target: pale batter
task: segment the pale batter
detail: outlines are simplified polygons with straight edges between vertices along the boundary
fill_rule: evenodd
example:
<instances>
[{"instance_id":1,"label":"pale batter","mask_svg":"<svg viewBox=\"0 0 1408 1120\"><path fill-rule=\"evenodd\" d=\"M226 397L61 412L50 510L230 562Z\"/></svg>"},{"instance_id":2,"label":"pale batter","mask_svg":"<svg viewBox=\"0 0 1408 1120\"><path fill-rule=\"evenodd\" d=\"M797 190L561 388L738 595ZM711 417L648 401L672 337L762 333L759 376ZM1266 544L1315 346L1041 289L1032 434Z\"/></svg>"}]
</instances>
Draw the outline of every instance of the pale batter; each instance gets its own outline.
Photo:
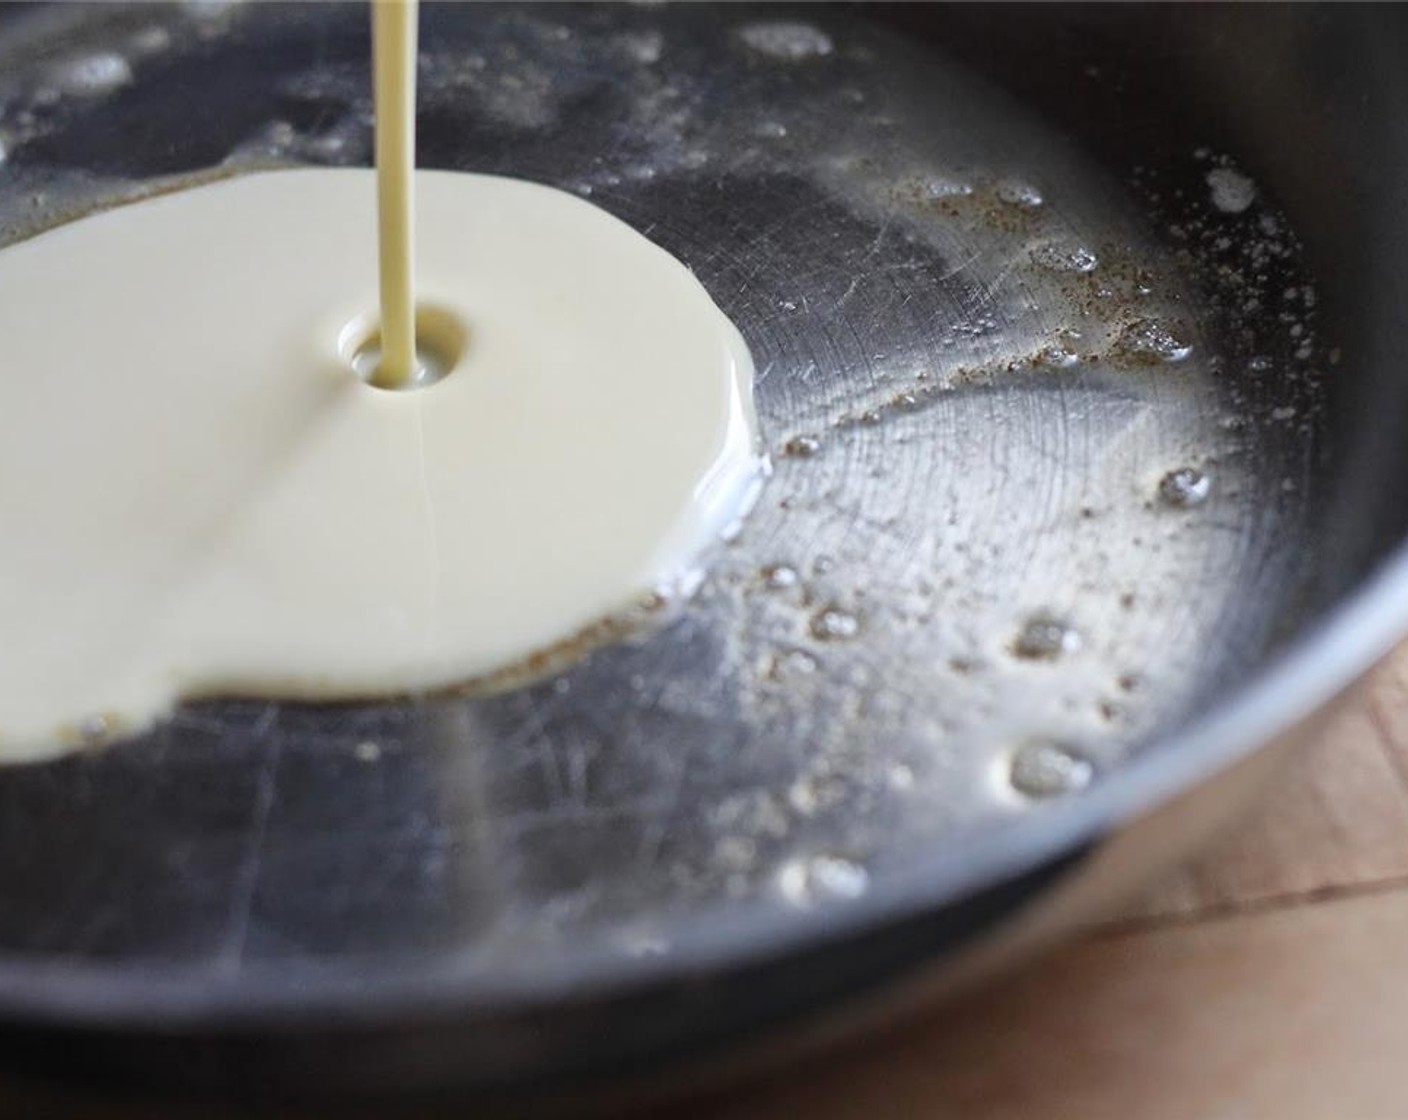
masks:
<instances>
[{"instance_id":1,"label":"pale batter","mask_svg":"<svg viewBox=\"0 0 1408 1120\"><path fill-rule=\"evenodd\" d=\"M738 334L683 265L617 220L569 194L511 179L418 172L421 324L454 368L425 389L373 389L352 372L350 358L373 331L377 277L369 242L376 194L370 170L293 170L248 176L106 212L0 252L0 758L42 757L75 743L96 718L117 731L145 725L180 697L229 692L324 699L427 689L500 674L590 629L651 591L687 584L703 550L744 512L759 481L750 356Z\"/></svg>"}]
</instances>

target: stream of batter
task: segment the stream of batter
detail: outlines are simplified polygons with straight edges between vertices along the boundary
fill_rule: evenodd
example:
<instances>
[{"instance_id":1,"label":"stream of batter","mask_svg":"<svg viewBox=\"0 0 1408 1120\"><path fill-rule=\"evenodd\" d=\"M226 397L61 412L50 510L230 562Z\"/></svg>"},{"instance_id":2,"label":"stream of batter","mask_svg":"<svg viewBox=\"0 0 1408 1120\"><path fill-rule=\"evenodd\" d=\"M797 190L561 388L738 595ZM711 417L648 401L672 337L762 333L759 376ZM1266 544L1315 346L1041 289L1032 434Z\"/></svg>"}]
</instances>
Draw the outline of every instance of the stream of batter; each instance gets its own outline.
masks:
<instances>
[{"instance_id":1,"label":"stream of batter","mask_svg":"<svg viewBox=\"0 0 1408 1120\"><path fill-rule=\"evenodd\" d=\"M385 388L401 388L414 381L417 371L417 342L415 316L414 190L416 77L418 0L373 0L373 72L375 115L375 158L378 198L379 284L381 319L379 360L373 372L373 383Z\"/></svg>"}]
</instances>

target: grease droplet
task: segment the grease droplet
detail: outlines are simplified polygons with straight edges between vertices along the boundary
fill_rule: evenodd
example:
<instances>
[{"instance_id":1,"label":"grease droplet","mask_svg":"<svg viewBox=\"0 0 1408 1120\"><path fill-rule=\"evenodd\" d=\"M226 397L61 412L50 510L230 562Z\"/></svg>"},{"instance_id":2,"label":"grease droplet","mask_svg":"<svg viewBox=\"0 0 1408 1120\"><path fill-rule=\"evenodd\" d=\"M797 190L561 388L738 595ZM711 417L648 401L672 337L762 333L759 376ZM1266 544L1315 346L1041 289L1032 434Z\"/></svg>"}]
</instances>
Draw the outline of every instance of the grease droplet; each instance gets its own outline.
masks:
<instances>
[{"instance_id":1,"label":"grease droplet","mask_svg":"<svg viewBox=\"0 0 1408 1120\"><path fill-rule=\"evenodd\" d=\"M1094 271L1099 263L1098 258L1094 252L1082 246L1056 243L1049 243L1033 248L1031 255L1035 263L1050 270L1058 272L1087 274Z\"/></svg>"},{"instance_id":2,"label":"grease droplet","mask_svg":"<svg viewBox=\"0 0 1408 1120\"><path fill-rule=\"evenodd\" d=\"M824 607L813 616L810 623L810 630L813 636L823 641L847 639L853 637L859 632L860 626L858 618L853 614L835 605Z\"/></svg>"},{"instance_id":3,"label":"grease droplet","mask_svg":"<svg viewBox=\"0 0 1408 1120\"><path fill-rule=\"evenodd\" d=\"M1054 660L1062 656L1077 652L1081 646L1080 634L1065 621L1047 614L1040 614L1032 617L1025 623L1012 643L1012 651L1017 657L1029 660Z\"/></svg>"},{"instance_id":4,"label":"grease droplet","mask_svg":"<svg viewBox=\"0 0 1408 1120\"><path fill-rule=\"evenodd\" d=\"M774 564L764 567L761 571L764 585L771 590L782 590L796 586L799 580L799 576L795 568L785 564Z\"/></svg>"},{"instance_id":5,"label":"grease droplet","mask_svg":"<svg viewBox=\"0 0 1408 1120\"><path fill-rule=\"evenodd\" d=\"M1120 335L1119 349L1129 356L1146 363L1175 363L1187 358L1192 351L1192 346L1170 325L1154 319L1139 319L1128 325Z\"/></svg>"},{"instance_id":6,"label":"grease droplet","mask_svg":"<svg viewBox=\"0 0 1408 1120\"><path fill-rule=\"evenodd\" d=\"M1041 349L1036 356L1036 364L1043 366L1056 369L1069 368L1077 364L1079 359L1076 353L1059 344L1052 344Z\"/></svg>"},{"instance_id":7,"label":"grease droplet","mask_svg":"<svg viewBox=\"0 0 1408 1120\"><path fill-rule=\"evenodd\" d=\"M854 861L837 855L817 855L791 859L779 867L777 874L777 885L783 896L794 905L805 906L819 902L854 899L863 895L869 887L868 871Z\"/></svg>"},{"instance_id":8,"label":"grease droplet","mask_svg":"<svg viewBox=\"0 0 1408 1120\"><path fill-rule=\"evenodd\" d=\"M973 189L970 185L962 181L941 176L928 176L918 182L917 191L922 198L933 201L944 199L966 197L972 195Z\"/></svg>"},{"instance_id":9,"label":"grease droplet","mask_svg":"<svg viewBox=\"0 0 1408 1120\"><path fill-rule=\"evenodd\" d=\"M1024 745L1014 752L1010 760L1009 780L1012 787L1027 797L1041 799L1054 797L1078 791L1089 785L1094 776L1094 765L1067 746L1049 742L1037 742Z\"/></svg>"},{"instance_id":10,"label":"grease droplet","mask_svg":"<svg viewBox=\"0 0 1408 1120\"><path fill-rule=\"evenodd\" d=\"M1040 191L1029 183L1019 180L1005 180L996 185L995 194L999 201L1014 206L1026 209L1034 209L1043 205L1044 199Z\"/></svg>"},{"instance_id":11,"label":"grease droplet","mask_svg":"<svg viewBox=\"0 0 1408 1120\"><path fill-rule=\"evenodd\" d=\"M1208 497L1210 490L1210 479L1201 471L1192 467L1183 467L1171 471L1164 475L1158 486L1159 496L1165 503L1176 508L1190 508L1200 504Z\"/></svg>"}]
</instances>

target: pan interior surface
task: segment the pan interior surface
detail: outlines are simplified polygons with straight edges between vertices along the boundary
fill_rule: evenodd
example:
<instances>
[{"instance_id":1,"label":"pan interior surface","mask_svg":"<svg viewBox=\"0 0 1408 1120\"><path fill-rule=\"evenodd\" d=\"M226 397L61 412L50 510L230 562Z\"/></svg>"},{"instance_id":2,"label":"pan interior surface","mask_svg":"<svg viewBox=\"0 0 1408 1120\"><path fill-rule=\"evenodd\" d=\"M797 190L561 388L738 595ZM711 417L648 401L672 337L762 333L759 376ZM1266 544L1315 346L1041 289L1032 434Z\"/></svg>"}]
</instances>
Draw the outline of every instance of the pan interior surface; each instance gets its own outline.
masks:
<instances>
[{"instance_id":1,"label":"pan interior surface","mask_svg":"<svg viewBox=\"0 0 1408 1120\"><path fill-rule=\"evenodd\" d=\"M1169 743L1307 627L1383 548L1372 540L1328 577L1319 563L1334 524L1334 382L1348 377L1323 288L1273 182L1229 134L1157 130L1152 109L1098 36L1041 58L1025 37L1010 55L1066 91L1044 106L973 45L976 27L1003 43L999 16L806 8L450 5L424 11L420 164L520 176L580 192L684 260L750 342L759 372L756 400L775 470L741 535L720 549L694 601L661 630L597 653L552 681L489 699L438 698L331 707L230 700L188 705L150 735L45 765L0 771L0 994L50 987L53 1013L124 1020L153 1005L181 1021L391 1005L410 985L500 1007L630 971L669 973L705 943L743 956L761 928L789 945L824 936L936 855L979 849L1023 817L1053 812ZM208 177L294 164L365 165L372 149L365 13L356 5L198 5L39 12L0 23L0 237L9 242L80 214ZM1060 107L1125 99L1119 144L1072 133Z\"/></svg>"}]
</instances>

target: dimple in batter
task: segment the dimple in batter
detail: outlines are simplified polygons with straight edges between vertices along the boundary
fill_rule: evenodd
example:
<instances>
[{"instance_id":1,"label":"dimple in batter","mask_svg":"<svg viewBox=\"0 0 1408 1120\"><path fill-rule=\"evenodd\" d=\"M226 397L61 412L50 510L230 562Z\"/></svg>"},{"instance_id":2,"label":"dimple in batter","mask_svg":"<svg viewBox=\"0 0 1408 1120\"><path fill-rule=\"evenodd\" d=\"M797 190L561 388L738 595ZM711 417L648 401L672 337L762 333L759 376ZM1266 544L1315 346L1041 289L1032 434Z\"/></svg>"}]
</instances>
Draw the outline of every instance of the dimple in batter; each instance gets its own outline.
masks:
<instances>
[{"instance_id":1,"label":"dimple in batter","mask_svg":"<svg viewBox=\"0 0 1408 1120\"><path fill-rule=\"evenodd\" d=\"M368 334L377 279L365 232L374 227L376 194L370 170L300 170L263 173L145 201L62 227L0 252L0 758L43 758L77 742L93 719L120 730L145 726L182 697L237 693L322 700L430 689L501 674L590 629L649 594L687 584L701 551L744 513L761 478L749 353L737 332L683 265L612 216L567 193L516 180L439 172L417 173L419 307L454 367L438 383L402 392L374 388L352 372L349 359Z\"/></svg>"}]
</instances>

